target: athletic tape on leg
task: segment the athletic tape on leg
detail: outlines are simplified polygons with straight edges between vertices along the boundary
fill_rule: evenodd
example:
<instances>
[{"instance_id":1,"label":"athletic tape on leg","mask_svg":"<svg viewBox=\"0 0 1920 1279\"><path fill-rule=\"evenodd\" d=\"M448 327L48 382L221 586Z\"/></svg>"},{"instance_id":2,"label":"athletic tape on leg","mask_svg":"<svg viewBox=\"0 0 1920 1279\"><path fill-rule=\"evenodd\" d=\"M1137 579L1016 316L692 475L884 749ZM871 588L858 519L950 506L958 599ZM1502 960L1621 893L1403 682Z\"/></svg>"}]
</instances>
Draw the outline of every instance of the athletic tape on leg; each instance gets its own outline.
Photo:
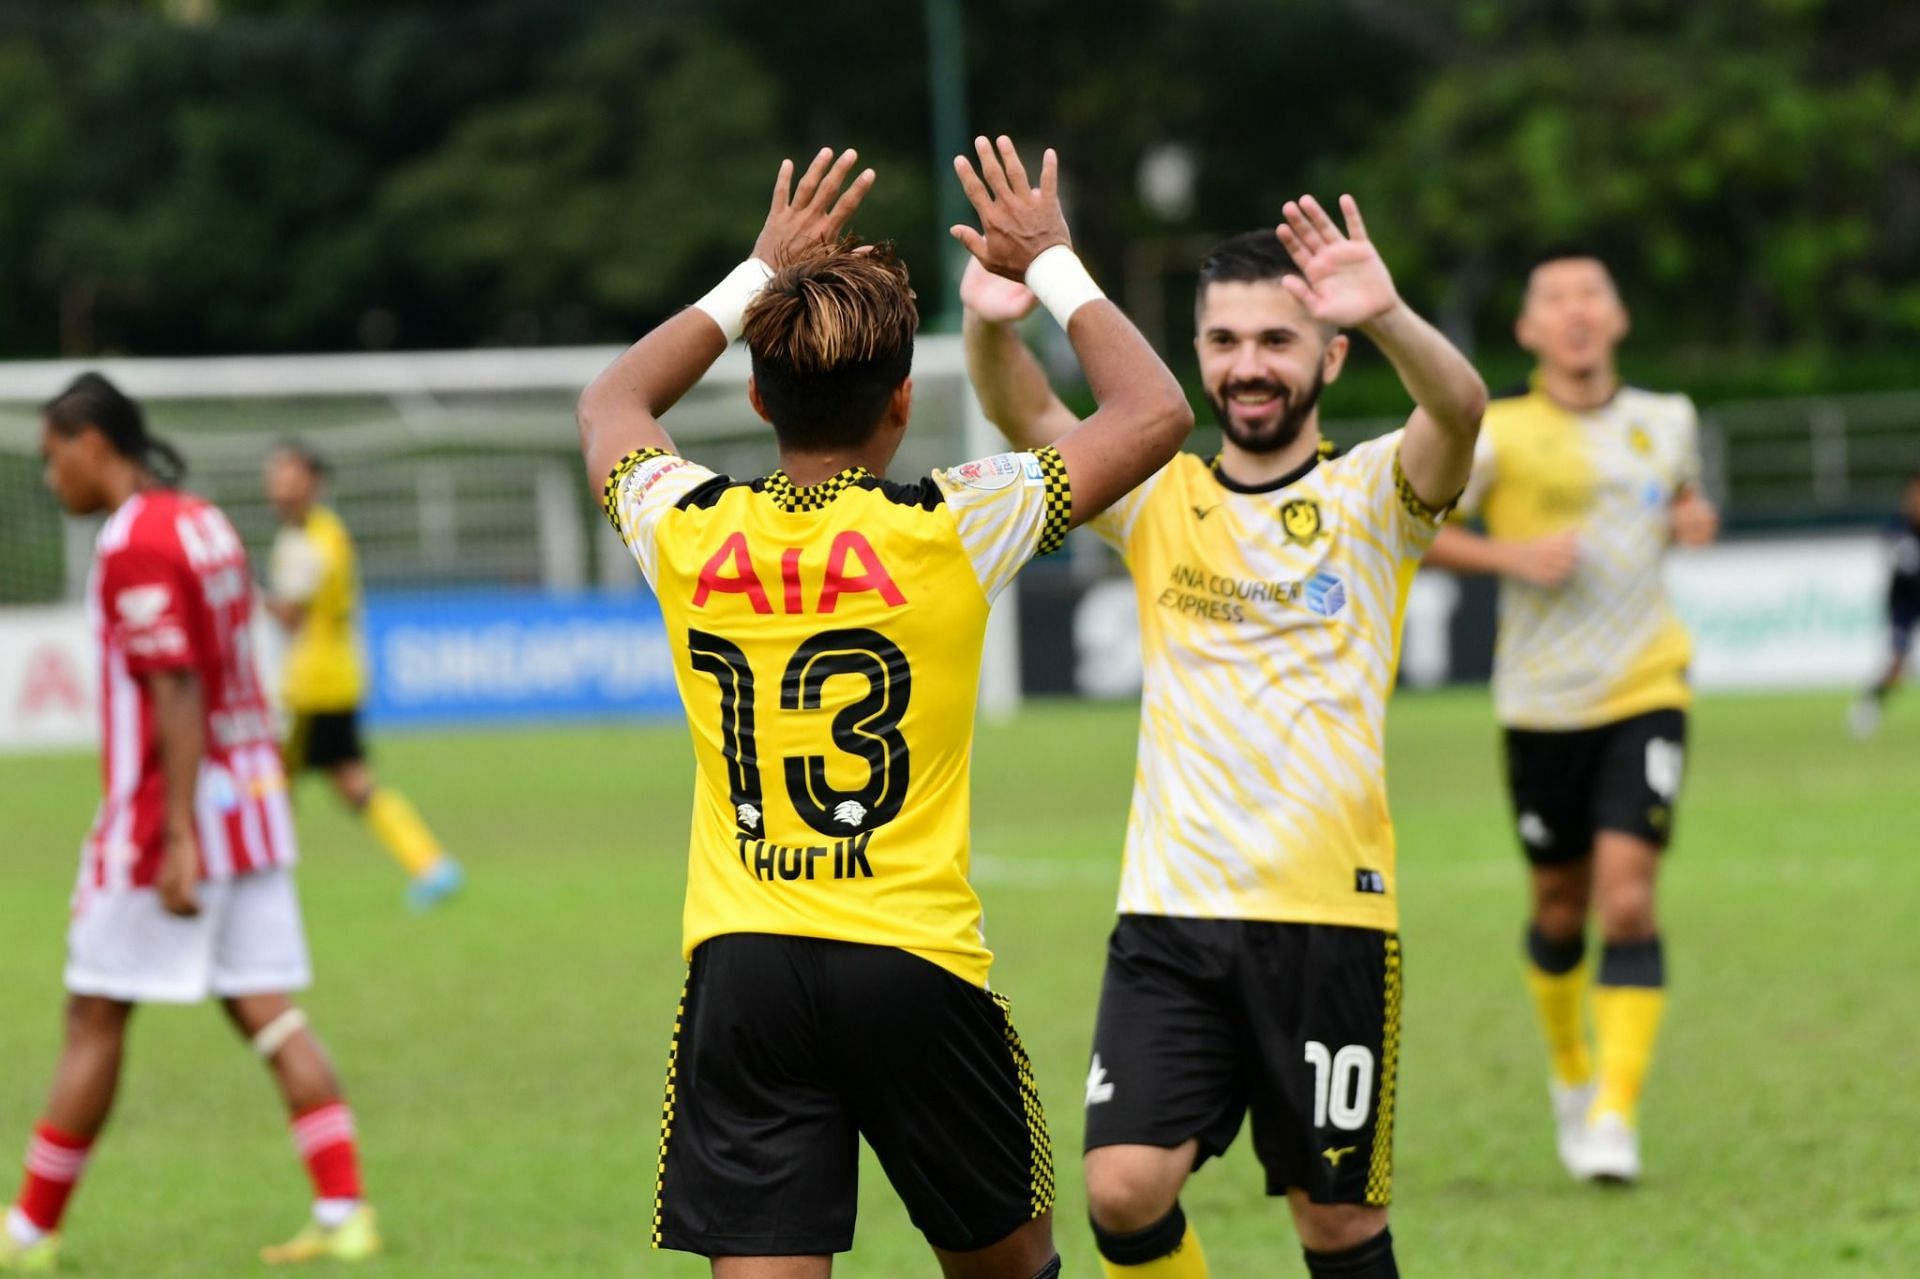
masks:
<instances>
[{"instance_id":1,"label":"athletic tape on leg","mask_svg":"<svg viewBox=\"0 0 1920 1279\"><path fill-rule=\"evenodd\" d=\"M289 1008L254 1035L251 1042L255 1051L262 1059L271 1060L286 1044L294 1036L308 1025L307 1015L300 1008Z\"/></svg>"}]
</instances>

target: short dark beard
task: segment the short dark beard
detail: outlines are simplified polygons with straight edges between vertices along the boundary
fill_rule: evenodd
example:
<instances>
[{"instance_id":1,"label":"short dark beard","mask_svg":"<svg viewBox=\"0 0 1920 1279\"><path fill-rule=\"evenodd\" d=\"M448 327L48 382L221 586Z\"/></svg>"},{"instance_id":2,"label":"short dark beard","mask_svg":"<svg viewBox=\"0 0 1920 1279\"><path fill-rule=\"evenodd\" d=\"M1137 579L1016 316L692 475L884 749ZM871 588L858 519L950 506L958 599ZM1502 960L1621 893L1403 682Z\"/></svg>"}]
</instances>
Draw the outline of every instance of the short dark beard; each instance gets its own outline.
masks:
<instances>
[{"instance_id":1,"label":"short dark beard","mask_svg":"<svg viewBox=\"0 0 1920 1279\"><path fill-rule=\"evenodd\" d=\"M1253 454L1268 454L1284 450L1296 442L1316 408L1324 388L1324 371L1316 366L1313 381L1303 394L1296 397L1291 391L1277 384L1231 383L1223 385L1219 399L1209 390L1207 397L1224 436L1240 450ZM1270 435L1254 436L1246 434L1233 421L1226 401L1233 391L1253 385L1269 386L1283 398L1283 412L1277 427Z\"/></svg>"}]
</instances>

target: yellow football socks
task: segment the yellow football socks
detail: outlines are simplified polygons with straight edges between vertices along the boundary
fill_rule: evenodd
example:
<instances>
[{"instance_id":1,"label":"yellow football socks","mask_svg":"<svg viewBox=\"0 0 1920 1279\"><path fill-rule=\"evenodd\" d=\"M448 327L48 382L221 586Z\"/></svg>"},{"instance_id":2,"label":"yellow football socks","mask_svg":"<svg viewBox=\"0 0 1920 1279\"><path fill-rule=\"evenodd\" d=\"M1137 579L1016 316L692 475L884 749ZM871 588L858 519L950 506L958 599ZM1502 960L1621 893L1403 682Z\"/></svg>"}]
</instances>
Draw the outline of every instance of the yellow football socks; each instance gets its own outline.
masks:
<instances>
[{"instance_id":1,"label":"yellow football socks","mask_svg":"<svg viewBox=\"0 0 1920 1279\"><path fill-rule=\"evenodd\" d=\"M440 845L412 805L403 795L387 787L379 787L368 799L363 815L368 827L410 876L417 878L435 865L443 855Z\"/></svg>"},{"instance_id":2,"label":"yellow football socks","mask_svg":"<svg viewBox=\"0 0 1920 1279\"><path fill-rule=\"evenodd\" d=\"M1136 1265L1122 1265L1103 1257L1101 1263L1105 1279L1207 1279L1209 1273L1204 1253L1192 1224L1188 1221L1180 1241L1171 1254Z\"/></svg>"},{"instance_id":3,"label":"yellow football socks","mask_svg":"<svg viewBox=\"0 0 1920 1279\"><path fill-rule=\"evenodd\" d=\"M1650 1064L1665 1004L1665 990L1658 987L1602 985L1594 987L1593 1002L1598 1054L1598 1088L1593 1105L1593 1114L1618 1113L1631 1123L1635 1121L1638 1102Z\"/></svg>"},{"instance_id":4,"label":"yellow football socks","mask_svg":"<svg viewBox=\"0 0 1920 1279\"><path fill-rule=\"evenodd\" d=\"M1592 1077L1593 1067L1584 1022L1584 1005L1588 982L1588 967L1583 961L1565 973L1548 973L1531 961L1527 967L1527 981L1549 1050L1553 1079L1561 1085L1571 1087L1582 1085Z\"/></svg>"}]
</instances>

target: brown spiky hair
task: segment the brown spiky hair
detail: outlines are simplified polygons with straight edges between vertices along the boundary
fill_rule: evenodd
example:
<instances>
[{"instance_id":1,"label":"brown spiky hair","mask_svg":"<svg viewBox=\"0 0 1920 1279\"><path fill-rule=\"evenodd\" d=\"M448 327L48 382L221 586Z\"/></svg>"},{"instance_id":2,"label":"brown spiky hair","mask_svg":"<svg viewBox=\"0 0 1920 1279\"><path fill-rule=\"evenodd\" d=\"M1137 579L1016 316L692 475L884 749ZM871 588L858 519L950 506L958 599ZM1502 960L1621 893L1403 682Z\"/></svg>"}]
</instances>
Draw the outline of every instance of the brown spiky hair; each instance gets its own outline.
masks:
<instances>
[{"instance_id":1,"label":"brown spiky hair","mask_svg":"<svg viewBox=\"0 0 1920 1279\"><path fill-rule=\"evenodd\" d=\"M909 376L918 317L907 268L889 242L867 246L851 238L809 249L774 274L746 312L744 326L757 390L782 444L809 449L863 445L879 424L893 393Z\"/></svg>"}]
</instances>

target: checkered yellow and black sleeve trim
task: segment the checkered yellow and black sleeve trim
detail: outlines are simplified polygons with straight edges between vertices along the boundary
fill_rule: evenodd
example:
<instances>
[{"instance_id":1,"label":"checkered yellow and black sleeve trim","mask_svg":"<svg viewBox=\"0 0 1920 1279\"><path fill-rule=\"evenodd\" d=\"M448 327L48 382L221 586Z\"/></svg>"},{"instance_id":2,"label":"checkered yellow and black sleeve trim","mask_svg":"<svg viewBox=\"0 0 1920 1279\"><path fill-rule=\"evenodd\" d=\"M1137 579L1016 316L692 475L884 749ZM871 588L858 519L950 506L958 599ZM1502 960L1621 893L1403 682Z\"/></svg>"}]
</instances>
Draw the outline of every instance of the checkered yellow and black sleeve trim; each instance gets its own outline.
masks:
<instances>
[{"instance_id":1,"label":"checkered yellow and black sleeve trim","mask_svg":"<svg viewBox=\"0 0 1920 1279\"><path fill-rule=\"evenodd\" d=\"M1049 554L1062 546L1071 527L1073 504L1071 484L1064 460L1056 447L1049 445L1033 451L1033 455L1040 464L1045 484L1043 523L1035 551L1036 556Z\"/></svg>"},{"instance_id":2,"label":"checkered yellow and black sleeve trim","mask_svg":"<svg viewBox=\"0 0 1920 1279\"><path fill-rule=\"evenodd\" d=\"M1416 519L1432 523L1440 522L1454 509L1464 491L1439 507L1429 506L1416 492L1402 469L1400 454L1396 449L1393 464L1393 476L1399 500L1405 510Z\"/></svg>"},{"instance_id":3,"label":"checkered yellow and black sleeve trim","mask_svg":"<svg viewBox=\"0 0 1920 1279\"><path fill-rule=\"evenodd\" d=\"M636 468L648 461L668 455L665 450L651 448L629 452L623 457L612 470L603 487L603 511L616 532L625 537L618 511L618 493L627 476Z\"/></svg>"}]
</instances>

